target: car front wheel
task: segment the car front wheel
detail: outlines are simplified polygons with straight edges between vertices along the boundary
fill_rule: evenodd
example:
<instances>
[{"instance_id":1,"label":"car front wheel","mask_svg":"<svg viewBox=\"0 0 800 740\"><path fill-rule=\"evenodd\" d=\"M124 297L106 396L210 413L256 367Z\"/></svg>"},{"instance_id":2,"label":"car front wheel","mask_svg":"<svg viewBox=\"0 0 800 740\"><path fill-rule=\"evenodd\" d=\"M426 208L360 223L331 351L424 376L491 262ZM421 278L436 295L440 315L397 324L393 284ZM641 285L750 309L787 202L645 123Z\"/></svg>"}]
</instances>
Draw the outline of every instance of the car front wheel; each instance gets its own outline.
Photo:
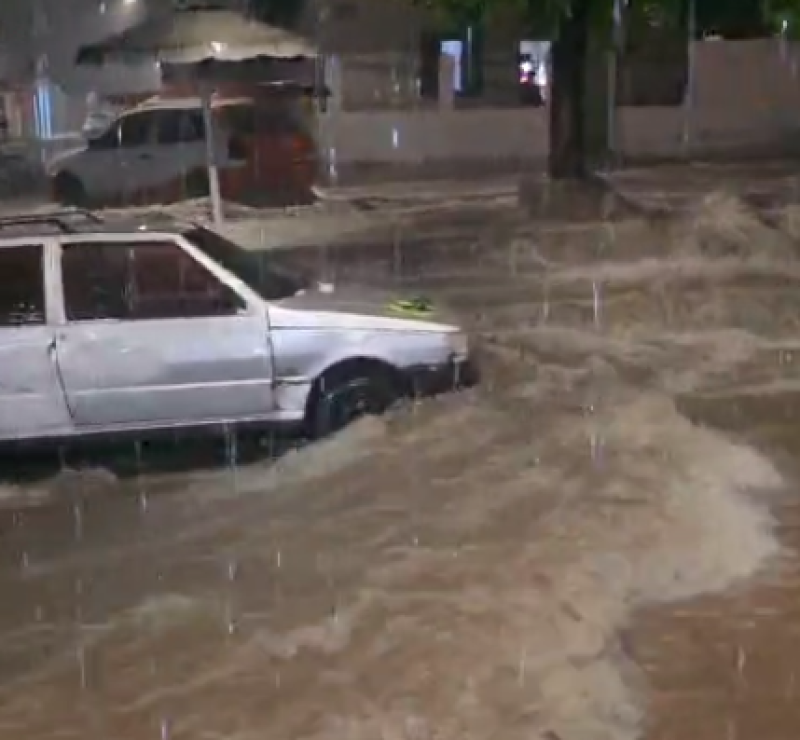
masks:
<instances>
[{"instance_id":1,"label":"car front wheel","mask_svg":"<svg viewBox=\"0 0 800 740\"><path fill-rule=\"evenodd\" d=\"M316 440L335 433L357 420L365 416L382 414L406 395L401 380L391 369L377 366L367 366L363 368L355 368L349 371L328 373L322 376L315 386L309 406L307 417L308 435Z\"/></svg>"},{"instance_id":2,"label":"car front wheel","mask_svg":"<svg viewBox=\"0 0 800 740\"><path fill-rule=\"evenodd\" d=\"M81 181L76 177L70 173L60 173L55 178L53 185L53 195L57 202L63 205L83 207L88 206L88 198L84 187Z\"/></svg>"}]
</instances>

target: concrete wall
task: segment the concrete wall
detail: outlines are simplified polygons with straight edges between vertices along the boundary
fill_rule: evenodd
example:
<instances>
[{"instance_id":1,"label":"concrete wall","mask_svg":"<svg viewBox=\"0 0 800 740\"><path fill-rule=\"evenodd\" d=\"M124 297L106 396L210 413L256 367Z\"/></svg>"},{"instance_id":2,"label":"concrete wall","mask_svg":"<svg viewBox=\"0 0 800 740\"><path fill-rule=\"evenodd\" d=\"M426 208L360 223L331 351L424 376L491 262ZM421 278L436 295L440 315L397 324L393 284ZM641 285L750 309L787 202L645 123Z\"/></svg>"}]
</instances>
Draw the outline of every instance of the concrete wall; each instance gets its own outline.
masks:
<instances>
[{"instance_id":1,"label":"concrete wall","mask_svg":"<svg viewBox=\"0 0 800 740\"><path fill-rule=\"evenodd\" d=\"M337 169L353 165L374 163L415 164L439 160L464 160L527 161L547 156L547 129L546 118L539 109L476 109L459 111L422 110L407 112L381 111L345 114L321 120L320 145L328 164L329 174L334 177Z\"/></svg>"},{"instance_id":2,"label":"concrete wall","mask_svg":"<svg viewBox=\"0 0 800 740\"><path fill-rule=\"evenodd\" d=\"M696 43L697 73L693 104L682 107L640 107L619 109L617 140L622 154L639 157L673 157L687 153L696 155L722 152L783 151L800 149L800 74L795 74L791 58L800 48L782 54L775 39L734 42L709 41ZM422 108L373 111L345 111L334 103L320 118L320 142L332 168L361 163L415 163L447 159L545 160L548 149L548 111L544 108L439 110Z\"/></svg>"},{"instance_id":3,"label":"concrete wall","mask_svg":"<svg viewBox=\"0 0 800 740\"><path fill-rule=\"evenodd\" d=\"M771 39L735 42L704 42L696 44L697 74L693 103L683 108L630 108L621 110L619 138L625 152L635 156L667 156L679 154L688 149L688 153L715 153L730 150L797 150L800 143L800 75L796 74L792 58L800 53L800 49L789 49L783 54L777 41ZM684 141L684 130L688 135L688 141Z\"/></svg>"}]
</instances>

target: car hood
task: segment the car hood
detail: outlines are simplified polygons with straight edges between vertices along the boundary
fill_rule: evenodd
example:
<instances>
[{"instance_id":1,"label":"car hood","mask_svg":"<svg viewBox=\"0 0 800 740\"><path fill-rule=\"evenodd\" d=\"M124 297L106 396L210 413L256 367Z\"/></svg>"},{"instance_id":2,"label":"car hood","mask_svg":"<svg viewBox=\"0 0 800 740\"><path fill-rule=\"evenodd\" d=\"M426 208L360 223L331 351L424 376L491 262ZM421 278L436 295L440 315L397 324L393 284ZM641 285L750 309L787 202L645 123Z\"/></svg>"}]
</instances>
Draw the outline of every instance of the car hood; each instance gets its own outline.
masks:
<instances>
[{"instance_id":1,"label":"car hood","mask_svg":"<svg viewBox=\"0 0 800 740\"><path fill-rule=\"evenodd\" d=\"M46 169L49 173L52 173L68 162L72 158L83 153L88 150L88 145L84 145L82 146L74 147L64 151L60 152L54 156L47 162Z\"/></svg>"},{"instance_id":2,"label":"car hood","mask_svg":"<svg viewBox=\"0 0 800 740\"><path fill-rule=\"evenodd\" d=\"M295 296L276 302L281 308L303 313L334 314L385 320L398 328L403 326L420 329L451 329L457 327L454 315L444 306L436 304L424 296L418 294L380 290L361 286L321 284L313 288L298 292Z\"/></svg>"}]
</instances>

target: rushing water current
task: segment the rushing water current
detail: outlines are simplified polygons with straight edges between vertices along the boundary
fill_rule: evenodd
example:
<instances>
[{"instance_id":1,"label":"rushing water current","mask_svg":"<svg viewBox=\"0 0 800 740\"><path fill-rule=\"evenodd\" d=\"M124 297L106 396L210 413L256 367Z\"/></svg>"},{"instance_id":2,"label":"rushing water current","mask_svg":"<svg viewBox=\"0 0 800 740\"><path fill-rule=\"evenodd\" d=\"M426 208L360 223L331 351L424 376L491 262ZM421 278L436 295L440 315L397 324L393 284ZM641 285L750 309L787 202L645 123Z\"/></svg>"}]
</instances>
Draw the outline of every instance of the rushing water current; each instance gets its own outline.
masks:
<instances>
[{"instance_id":1,"label":"rushing water current","mask_svg":"<svg viewBox=\"0 0 800 740\"><path fill-rule=\"evenodd\" d=\"M212 470L145 474L122 480L102 470L68 471L34 484L6 484L0 548L0 737L32 740L318 740L489 740L626 740L645 736L651 726L647 699L654 683L627 636L635 614L668 603L744 587L785 568L785 546L774 523L792 489L800 393L800 239L792 209L759 217L735 199L713 195L685 216L512 231L458 259L434 261L412 285L460 311L479 343L486 376L481 388L363 421L331 440L269 462L230 464Z\"/></svg>"}]
</instances>

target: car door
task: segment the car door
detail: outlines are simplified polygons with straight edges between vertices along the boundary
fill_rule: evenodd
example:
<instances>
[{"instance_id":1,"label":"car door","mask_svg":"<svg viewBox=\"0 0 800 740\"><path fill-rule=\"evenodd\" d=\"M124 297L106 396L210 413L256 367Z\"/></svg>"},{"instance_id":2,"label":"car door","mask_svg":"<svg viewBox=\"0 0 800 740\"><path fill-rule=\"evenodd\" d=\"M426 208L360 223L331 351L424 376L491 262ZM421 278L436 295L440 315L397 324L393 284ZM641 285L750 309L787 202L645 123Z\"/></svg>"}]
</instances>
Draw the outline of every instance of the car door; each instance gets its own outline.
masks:
<instances>
[{"instance_id":1,"label":"car door","mask_svg":"<svg viewBox=\"0 0 800 740\"><path fill-rule=\"evenodd\" d=\"M0 245L0 439L43 437L60 434L69 430L71 423L59 381L53 348L54 328L48 321L48 303L46 299L47 271L46 247L44 242L16 241Z\"/></svg>"},{"instance_id":2,"label":"car door","mask_svg":"<svg viewBox=\"0 0 800 740\"><path fill-rule=\"evenodd\" d=\"M262 419L273 412L272 367L267 320L262 306L245 301L222 270L209 268L173 239L145 236L121 242L83 239L62 240L61 267L64 297L64 322L56 336L56 350L67 399L75 424L80 427L165 426Z\"/></svg>"},{"instance_id":3,"label":"car door","mask_svg":"<svg viewBox=\"0 0 800 740\"><path fill-rule=\"evenodd\" d=\"M196 183L191 179L197 177L197 173L201 173L201 183L207 169L207 152L202 121L202 114L198 109L161 109L155 114L157 158L160 164L161 181L158 186L166 201L171 201L199 195Z\"/></svg>"},{"instance_id":4,"label":"car door","mask_svg":"<svg viewBox=\"0 0 800 740\"><path fill-rule=\"evenodd\" d=\"M149 202L149 196L163 179L163 171L165 164L159 157L155 139L155 122L154 111L137 111L126 115L120 119L119 160L123 202L127 204L136 204Z\"/></svg>"},{"instance_id":5,"label":"car door","mask_svg":"<svg viewBox=\"0 0 800 740\"><path fill-rule=\"evenodd\" d=\"M66 161L63 169L78 179L88 195L103 202L120 199L122 192L122 161L120 155L120 121L115 121L102 135L89 139L86 149L76 154Z\"/></svg>"}]
</instances>

